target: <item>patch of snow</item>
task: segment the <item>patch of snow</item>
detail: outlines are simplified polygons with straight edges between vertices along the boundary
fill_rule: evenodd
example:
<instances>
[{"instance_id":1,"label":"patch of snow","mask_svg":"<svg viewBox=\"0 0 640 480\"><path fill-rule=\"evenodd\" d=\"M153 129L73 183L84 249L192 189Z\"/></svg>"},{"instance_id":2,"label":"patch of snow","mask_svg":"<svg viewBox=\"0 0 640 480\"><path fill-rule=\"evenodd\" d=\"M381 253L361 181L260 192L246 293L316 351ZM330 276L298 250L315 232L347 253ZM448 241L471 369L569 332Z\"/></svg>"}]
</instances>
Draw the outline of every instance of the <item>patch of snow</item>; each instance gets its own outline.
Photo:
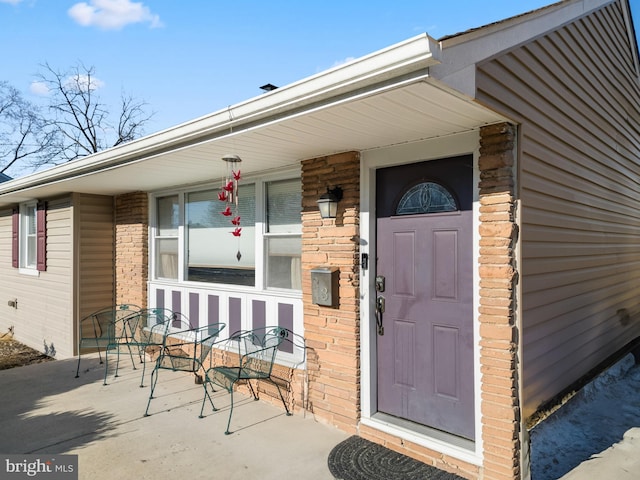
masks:
<instances>
[{"instance_id":1,"label":"patch of snow","mask_svg":"<svg viewBox=\"0 0 640 480\"><path fill-rule=\"evenodd\" d=\"M531 453L531 480L557 480L584 462L597 457L601 453L623 440L626 432L635 427L640 427L640 365L636 365L633 355L629 354L605 372L597 377L578 392L564 405L530 431ZM640 452L636 451L633 455L638 456ZM639 479L640 472L636 472Z\"/></svg>"}]
</instances>

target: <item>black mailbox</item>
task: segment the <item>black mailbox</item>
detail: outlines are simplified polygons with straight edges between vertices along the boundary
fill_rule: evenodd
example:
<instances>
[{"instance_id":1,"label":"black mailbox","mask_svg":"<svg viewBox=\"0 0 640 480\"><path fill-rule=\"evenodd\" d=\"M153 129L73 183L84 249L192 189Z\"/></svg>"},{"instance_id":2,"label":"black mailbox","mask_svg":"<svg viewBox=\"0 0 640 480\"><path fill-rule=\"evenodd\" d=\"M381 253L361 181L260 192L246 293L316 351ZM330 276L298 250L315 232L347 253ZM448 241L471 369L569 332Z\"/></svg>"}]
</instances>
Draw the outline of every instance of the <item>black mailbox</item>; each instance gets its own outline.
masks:
<instances>
[{"instance_id":1,"label":"black mailbox","mask_svg":"<svg viewBox=\"0 0 640 480\"><path fill-rule=\"evenodd\" d=\"M322 306L336 306L338 302L339 280L339 269L335 267L317 267L311 270L312 298L313 303Z\"/></svg>"}]
</instances>

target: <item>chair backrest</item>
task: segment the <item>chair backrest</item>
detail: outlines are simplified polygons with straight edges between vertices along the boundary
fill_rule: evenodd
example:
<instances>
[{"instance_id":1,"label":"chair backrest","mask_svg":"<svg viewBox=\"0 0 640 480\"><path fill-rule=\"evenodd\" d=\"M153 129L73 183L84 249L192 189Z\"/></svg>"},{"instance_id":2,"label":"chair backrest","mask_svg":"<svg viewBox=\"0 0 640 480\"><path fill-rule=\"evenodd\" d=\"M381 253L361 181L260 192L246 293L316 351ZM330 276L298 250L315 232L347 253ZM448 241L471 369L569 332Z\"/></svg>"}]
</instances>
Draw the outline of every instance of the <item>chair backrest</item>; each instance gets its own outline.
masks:
<instances>
[{"instance_id":1,"label":"chair backrest","mask_svg":"<svg viewBox=\"0 0 640 480\"><path fill-rule=\"evenodd\" d=\"M168 331L184 331L197 328L197 326L190 321L188 317L180 312L170 312L170 322Z\"/></svg>"},{"instance_id":2,"label":"chair backrest","mask_svg":"<svg viewBox=\"0 0 640 480\"><path fill-rule=\"evenodd\" d=\"M83 340L98 340L106 342L110 341L115 335L116 322L123 319L136 315L140 308L131 304L123 304L119 305L106 307L96 311L82 319L79 326L80 330L80 340L81 348Z\"/></svg>"},{"instance_id":3,"label":"chair backrest","mask_svg":"<svg viewBox=\"0 0 640 480\"><path fill-rule=\"evenodd\" d=\"M304 336L295 333L289 329L283 328L281 335L283 338L281 343L278 348L279 351L289 354L289 363L293 368L297 368L303 365L305 365L307 352L306 340Z\"/></svg>"},{"instance_id":4,"label":"chair backrest","mask_svg":"<svg viewBox=\"0 0 640 480\"><path fill-rule=\"evenodd\" d=\"M213 345L217 342L220 332L227 326L223 323L216 323L200 327L187 329L182 331L171 331L169 334L176 344L187 346L195 346L194 353L194 358L202 363L208 357Z\"/></svg>"},{"instance_id":5,"label":"chair backrest","mask_svg":"<svg viewBox=\"0 0 640 480\"><path fill-rule=\"evenodd\" d=\"M116 320L126 316L130 316L142 310L139 306L132 304L119 304L114 308L115 314L115 318Z\"/></svg>"},{"instance_id":6,"label":"chair backrest","mask_svg":"<svg viewBox=\"0 0 640 480\"><path fill-rule=\"evenodd\" d=\"M164 350L158 361L158 365L162 368L167 368L177 370L195 372L199 370L201 366L203 367L211 351L212 347L217 341L220 333L225 327L225 323L218 323L176 332L172 331L168 333L170 338L167 342Z\"/></svg>"},{"instance_id":7,"label":"chair backrest","mask_svg":"<svg viewBox=\"0 0 640 480\"><path fill-rule=\"evenodd\" d=\"M278 327L266 327L262 328L240 332L231 338L238 341L238 350L240 358L240 378L266 378L270 377L278 348L284 338L285 330Z\"/></svg>"},{"instance_id":8,"label":"chair backrest","mask_svg":"<svg viewBox=\"0 0 640 480\"><path fill-rule=\"evenodd\" d=\"M217 323L211 324L201 328L200 352L197 357L201 365L203 365L211 352L213 345L217 343L220 333L227 325L223 323Z\"/></svg>"},{"instance_id":9,"label":"chair backrest","mask_svg":"<svg viewBox=\"0 0 640 480\"><path fill-rule=\"evenodd\" d=\"M137 343L151 343L163 345L170 326L173 314L172 310L161 308L152 308L139 311L135 318L131 317L127 321L130 331L131 340Z\"/></svg>"}]
</instances>

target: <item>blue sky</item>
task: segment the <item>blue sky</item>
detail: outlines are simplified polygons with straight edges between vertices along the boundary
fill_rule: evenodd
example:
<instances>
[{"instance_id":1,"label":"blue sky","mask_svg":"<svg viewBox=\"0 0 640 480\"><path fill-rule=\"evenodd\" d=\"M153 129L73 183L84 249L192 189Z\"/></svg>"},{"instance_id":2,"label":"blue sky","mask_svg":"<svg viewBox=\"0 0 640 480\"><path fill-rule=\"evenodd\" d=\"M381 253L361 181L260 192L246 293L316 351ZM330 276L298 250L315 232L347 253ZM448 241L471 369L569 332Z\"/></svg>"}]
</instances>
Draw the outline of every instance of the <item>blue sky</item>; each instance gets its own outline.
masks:
<instances>
[{"instance_id":1,"label":"blue sky","mask_svg":"<svg viewBox=\"0 0 640 480\"><path fill-rule=\"evenodd\" d=\"M80 61L95 68L95 76L101 81L100 98L115 111L122 90L148 103L155 116L145 129L146 134L155 132L224 108L262 93L259 87L267 83L282 86L332 67L351 58L356 58L425 32L436 38L466 30L551 4L554 0L454 0L439 2L424 0L361 0L296 0L245 1L197 0L0 0L0 44L4 45L1 63L0 78L22 91L29 100L42 101L33 83L42 63L47 63L57 70L66 70ZM640 10L640 0L632 0L633 9Z\"/></svg>"}]
</instances>

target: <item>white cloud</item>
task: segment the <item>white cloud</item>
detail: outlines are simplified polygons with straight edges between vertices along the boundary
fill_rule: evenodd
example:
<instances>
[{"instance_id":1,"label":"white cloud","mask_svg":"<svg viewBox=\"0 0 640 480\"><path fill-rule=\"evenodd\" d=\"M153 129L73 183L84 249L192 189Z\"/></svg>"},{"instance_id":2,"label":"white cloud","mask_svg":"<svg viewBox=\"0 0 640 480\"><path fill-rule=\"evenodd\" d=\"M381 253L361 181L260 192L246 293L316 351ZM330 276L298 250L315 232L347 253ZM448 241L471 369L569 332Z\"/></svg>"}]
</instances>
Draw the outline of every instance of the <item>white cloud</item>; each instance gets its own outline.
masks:
<instances>
[{"instance_id":1,"label":"white cloud","mask_svg":"<svg viewBox=\"0 0 640 480\"><path fill-rule=\"evenodd\" d=\"M355 57L348 57L344 59L336 61L331 67L331 68L341 66L339 65L343 65L352 61L355 60Z\"/></svg>"},{"instance_id":2,"label":"white cloud","mask_svg":"<svg viewBox=\"0 0 640 480\"><path fill-rule=\"evenodd\" d=\"M158 15L151 13L150 9L141 3L128 0L89 0L89 2L82 2L74 4L68 11L68 14L78 23L83 26L95 26L107 30L118 30L129 24L136 23L149 23L151 28L161 27L162 23Z\"/></svg>"},{"instance_id":3,"label":"white cloud","mask_svg":"<svg viewBox=\"0 0 640 480\"><path fill-rule=\"evenodd\" d=\"M100 88L104 87L105 83L101 80L97 78L92 76L90 77L86 75L77 75L68 78L66 82L66 87L72 89L76 87L76 86L80 88L81 91L96 90Z\"/></svg>"},{"instance_id":4,"label":"white cloud","mask_svg":"<svg viewBox=\"0 0 640 480\"><path fill-rule=\"evenodd\" d=\"M31 93L32 93L39 96L47 96L49 93L49 89L46 83L41 81L33 81L31 84L29 89Z\"/></svg>"},{"instance_id":5,"label":"white cloud","mask_svg":"<svg viewBox=\"0 0 640 480\"><path fill-rule=\"evenodd\" d=\"M83 92L90 91L88 90L94 91L105 86L105 82L93 76L89 77L88 75L76 75L65 78L64 87L70 91L74 91L78 89ZM50 90L46 82L40 81L33 81L30 85L29 90L32 94L40 96L47 96L50 94Z\"/></svg>"}]
</instances>

